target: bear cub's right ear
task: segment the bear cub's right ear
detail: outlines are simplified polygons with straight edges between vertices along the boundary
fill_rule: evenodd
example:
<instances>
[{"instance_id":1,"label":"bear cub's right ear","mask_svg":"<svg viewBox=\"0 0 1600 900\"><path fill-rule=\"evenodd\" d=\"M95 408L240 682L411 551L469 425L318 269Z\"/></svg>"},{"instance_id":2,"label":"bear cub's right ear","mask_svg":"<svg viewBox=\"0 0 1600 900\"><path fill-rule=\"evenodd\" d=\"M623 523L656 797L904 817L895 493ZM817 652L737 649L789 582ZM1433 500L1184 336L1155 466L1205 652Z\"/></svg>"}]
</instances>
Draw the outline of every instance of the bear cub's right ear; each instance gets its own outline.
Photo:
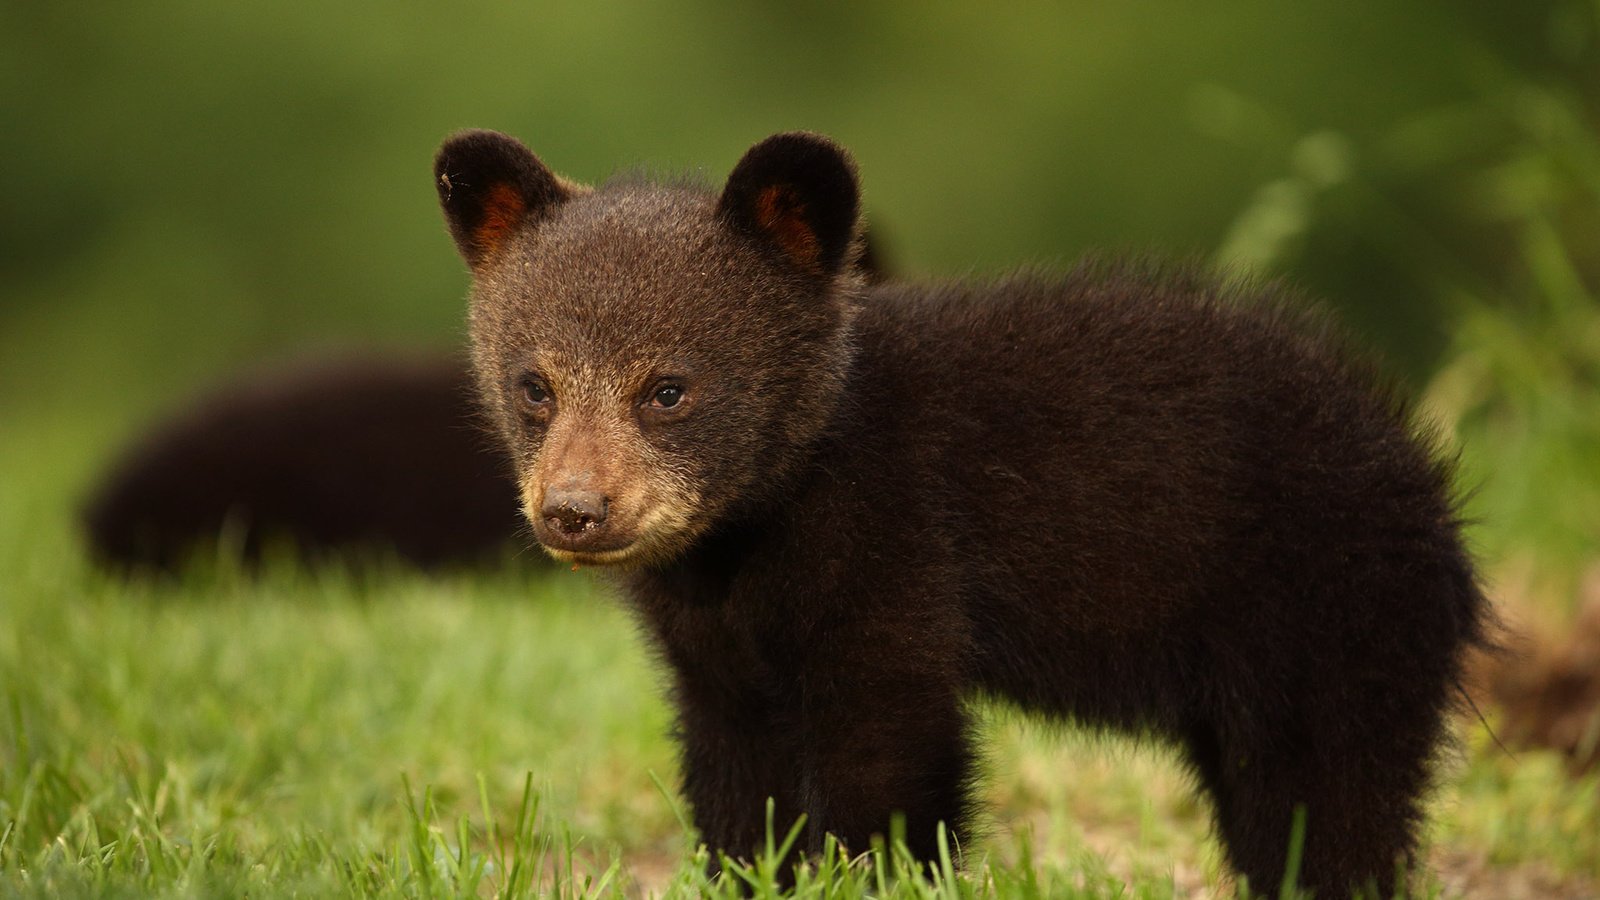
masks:
<instances>
[{"instance_id":1,"label":"bear cub's right ear","mask_svg":"<svg viewBox=\"0 0 1600 900\"><path fill-rule=\"evenodd\" d=\"M474 270L494 256L521 225L543 218L573 195L573 189L541 162L526 146L506 134L485 130L469 130L456 133L442 145L435 157L434 175L440 203L459 252Z\"/></svg>"}]
</instances>

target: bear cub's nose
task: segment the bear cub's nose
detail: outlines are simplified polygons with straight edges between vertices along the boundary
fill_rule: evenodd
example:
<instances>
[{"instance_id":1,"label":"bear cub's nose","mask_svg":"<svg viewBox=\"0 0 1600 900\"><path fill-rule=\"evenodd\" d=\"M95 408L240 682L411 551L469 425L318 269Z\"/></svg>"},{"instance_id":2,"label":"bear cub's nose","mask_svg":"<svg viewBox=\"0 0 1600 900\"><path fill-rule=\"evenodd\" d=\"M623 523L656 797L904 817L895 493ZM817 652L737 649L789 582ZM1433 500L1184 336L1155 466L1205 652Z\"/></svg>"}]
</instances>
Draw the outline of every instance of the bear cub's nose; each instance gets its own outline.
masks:
<instances>
[{"instance_id":1,"label":"bear cub's nose","mask_svg":"<svg viewBox=\"0 0 1600 900\"><path fill-rule=\"evenodd\" d=\"M605 522L609 500L601 494L592 491L551 489L546 492L541 515L556 529L568 534L579 534L599 527Z\"/></svg>"}]
</instances>

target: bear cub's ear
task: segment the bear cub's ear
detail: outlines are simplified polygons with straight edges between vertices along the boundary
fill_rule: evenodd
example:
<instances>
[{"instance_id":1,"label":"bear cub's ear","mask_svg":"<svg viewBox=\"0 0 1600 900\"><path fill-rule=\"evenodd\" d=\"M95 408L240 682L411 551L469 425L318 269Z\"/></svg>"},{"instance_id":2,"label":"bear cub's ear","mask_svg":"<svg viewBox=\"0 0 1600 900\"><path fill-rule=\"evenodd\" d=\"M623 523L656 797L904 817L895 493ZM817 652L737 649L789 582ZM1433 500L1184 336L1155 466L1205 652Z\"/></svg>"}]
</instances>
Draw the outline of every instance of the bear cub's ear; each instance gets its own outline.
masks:
<instances>
[{"instance_id":1,"label":"bear cub's ear","mask_svg":"<svg viewBox=\"0 0 1600 900\"><path fill-rule=\"evenodd\" d=\"M435 157L434 174L439 200L457 248L471 267L477 268L498 252L512 233L524 223L538 221L572 196L573 190L541 162L529 149L512 137L494 131L470 130L455 134L442 145Z\"/></svg>"},{"instance_id":2,"label":"bear cub's ear","mask_svg":"<svg viewBox=\"0 0 1600 900\"><path fill-rule=\"evenodd\" d=\"M747 151L729 177L719 203L719 211L733 227L775 246L789 261L805 271L828 276L837 275L849 261L859 210L859 194L855 167L847 152L827 138L813 133L793 132L770 136Z\"/></svg>"}]
</instances>

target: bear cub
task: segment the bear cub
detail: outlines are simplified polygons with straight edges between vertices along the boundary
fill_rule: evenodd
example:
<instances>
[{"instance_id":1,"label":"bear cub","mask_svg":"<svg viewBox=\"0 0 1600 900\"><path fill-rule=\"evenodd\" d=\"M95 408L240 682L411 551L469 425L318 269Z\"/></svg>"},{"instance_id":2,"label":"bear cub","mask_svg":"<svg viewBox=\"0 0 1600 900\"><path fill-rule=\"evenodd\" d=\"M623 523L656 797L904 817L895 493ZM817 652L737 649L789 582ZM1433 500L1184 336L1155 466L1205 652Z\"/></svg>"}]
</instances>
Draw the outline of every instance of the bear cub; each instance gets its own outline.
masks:
<instances>
[{"instance_id":1,"label":"bear cub","mask_svg":"<svg viewBox=\"0 0 1600 900\"><path fill-rule=\"evenodd\" d=\"M934 859L940 821L959 838L970 821L975 759L966 700L991 695L1052 718L1174 740L1209 798L1229 863L1257 890L1277 888L1285 873L1297 809L1305 820L1300 883L1327 897L1361 888L1389 891L1414 852L1431 760L1440 748L1464 649L1483 640L1487 608L1461 540L1448 467L1412 429L1405 406L1277 287L1222 282L1196 271L1088 264L1063 277L1017 276L990 282L867 285L851 265L858 248L858 182L852 159L826 137L780 133L750 148L719 191L627 178L592 189L561 179L512 137L472 130L452 137L435 157L436 188L451 233L472 274L470 328L477 387L514 461L522 503L537 541L560 561L611 567L674 677L685 793L705 842L738 858L762 846L767 798L774 799L779 831L805 814L803 849L817 853L827 832L858 852L902 814L911 851Z\"/></svg>"}]
</instances>

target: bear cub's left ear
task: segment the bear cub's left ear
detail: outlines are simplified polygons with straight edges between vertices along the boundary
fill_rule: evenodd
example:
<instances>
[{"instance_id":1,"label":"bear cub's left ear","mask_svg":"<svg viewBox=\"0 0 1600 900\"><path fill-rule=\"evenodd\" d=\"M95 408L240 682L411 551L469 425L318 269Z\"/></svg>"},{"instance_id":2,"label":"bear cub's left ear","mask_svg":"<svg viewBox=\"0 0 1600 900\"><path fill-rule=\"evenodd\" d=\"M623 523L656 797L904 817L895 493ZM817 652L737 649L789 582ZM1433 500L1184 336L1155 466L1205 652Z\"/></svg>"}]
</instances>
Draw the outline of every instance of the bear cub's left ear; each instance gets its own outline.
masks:
<instances>
[{"instance_id":1,"label":"bear cub's left ear","mask_svg":"<svg viewBox=\"0 0 1600 900\"><path fill-rule=\"evenodd\" d=\"M793 264L805 271L830 277L839 273L849 262L859 213L859 192L854 162L840 146L824 136L805 132L791 132L771 136L748 150L731 173L719 202L719 211L732 226L775 247Z\"/></svg>"},{"instance_id":2,"label":"bear cub's left ear","mask_svg":"<svg viewBox=\"0 0 1600 900\"><path fill-rule=\"evenodd\" d=\"M440 203L459 252L475 270L494 256L521 225L541 219L572 197L574 190L540 161L527 147L508 135L486 130L469 130L455 134L442 145L435 158L434 177Z\"/></svg>"}]
</instances>

